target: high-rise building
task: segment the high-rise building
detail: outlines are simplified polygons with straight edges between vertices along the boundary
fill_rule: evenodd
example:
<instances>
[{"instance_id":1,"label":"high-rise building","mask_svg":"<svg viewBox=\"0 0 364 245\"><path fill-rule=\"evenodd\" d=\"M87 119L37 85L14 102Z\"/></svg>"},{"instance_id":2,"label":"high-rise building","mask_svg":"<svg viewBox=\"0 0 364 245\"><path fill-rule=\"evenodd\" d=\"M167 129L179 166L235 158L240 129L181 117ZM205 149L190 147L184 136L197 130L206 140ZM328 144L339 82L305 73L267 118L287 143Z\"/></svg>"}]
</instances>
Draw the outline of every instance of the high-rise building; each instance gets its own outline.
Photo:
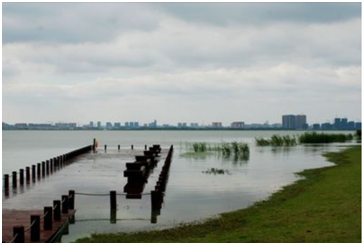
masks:
<instances>
[{"instance_id":1,"label":"high-rise building","mask_svg":"<svg viewBox=\"0 0 364 245\"><path fill-rule=\"evenodd\" d=\"M212 125L212 127L217 128L222 128L222 123L220 122L213 122Z\"/></svg>"},{"instance_id":2,"label":"high-rise building","mask_svg":"<svg viewBox=\"0 0 364 245\"><path fill-rule=\"evenodd\" d=\"M283 115L282 118L282 127L285 129L295 129L296 127L296 119L295 115Z\"/></svg>"},{"instance_id":3,"label":"high-rise building","mask_svg":"<svg viewBox=\"0 0 364 245\"><path fill-rule=\"evenodd\" d=\"M307 129L308 124L307 126L307 124L306 115L296 115L295 118L295 128L298 129Z\"/></svg>"},{"instance_id":4,"label":"high-rise building","mask_svg":"<svg viewBox=\"0 0 364 245\"><path fill-rule=\"evenodd\" d=\"M101 122L102 121L98 121L97 124L97 128L101 128L102 127Z\"/></svg>"},{"instance_id":5,"label":"high-rise building","mask_svg":"<svg viewBox=\"0 0 364 245\"><path fill-rule=\"evenodd\" d=\"M244 128L244 124L245 126L244 122L234 122L232 123L231 124L231 128Z\"/></svg>"}]
</instances>

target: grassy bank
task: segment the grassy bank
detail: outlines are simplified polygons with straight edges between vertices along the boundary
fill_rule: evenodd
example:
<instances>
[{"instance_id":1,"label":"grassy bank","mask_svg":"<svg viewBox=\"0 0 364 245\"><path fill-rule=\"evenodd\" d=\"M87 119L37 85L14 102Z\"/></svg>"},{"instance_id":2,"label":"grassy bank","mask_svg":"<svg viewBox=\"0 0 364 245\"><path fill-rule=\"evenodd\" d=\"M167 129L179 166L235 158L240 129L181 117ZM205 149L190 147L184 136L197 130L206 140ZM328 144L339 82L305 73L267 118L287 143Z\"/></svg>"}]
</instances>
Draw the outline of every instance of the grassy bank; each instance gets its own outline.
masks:
<instances>
[{"instance_id":1,"label":"grassy bank","mask_svg":"<svg viewBox=\"0 0 364 245\"><path fill-rule=\"evenodd\" d=\"M361 147L354 147L339 153L333 153L327 154L328 159L336 164L336 166L310 170L306 170L300 173L304 178L276 193L268 200L257 203L249 208L229 213L222 214L220 218L209 220L201 224L187 225L172 229L142 233L95 235L90 238L81 239L76 242L361 242Z\"/></svg>"}]
</instances>

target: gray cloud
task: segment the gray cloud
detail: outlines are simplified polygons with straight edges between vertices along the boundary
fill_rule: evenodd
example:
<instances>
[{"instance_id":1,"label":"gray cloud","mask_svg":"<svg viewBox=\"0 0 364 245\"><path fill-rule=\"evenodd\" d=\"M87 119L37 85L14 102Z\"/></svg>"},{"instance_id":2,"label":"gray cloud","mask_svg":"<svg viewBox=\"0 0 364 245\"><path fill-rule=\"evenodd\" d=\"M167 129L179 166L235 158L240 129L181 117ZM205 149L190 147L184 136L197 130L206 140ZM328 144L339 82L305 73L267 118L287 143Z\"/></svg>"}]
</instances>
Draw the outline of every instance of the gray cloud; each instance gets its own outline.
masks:
<instances>
[{"instance_id":1,"label":"gray cloud","mask_svg":"<svg viewBox=\"0 0 364 245\"><path fill-rule=\"evenodd\" d=\"M279 121L282 113L306 113L310 117L320 120L342 115L356 118L360 117L361 95L361 16L360 3L346 4L337 3L253 4L240 3L226 4L209 3L193 4L182 3L138 4L115 3L111 4L37 3L3 3L3 121L41 120L76 120L82 122L99 119L118 121L131 119L146 121L156 118L166 122L216 120L228 123L232 120L259 121ZM161 115L151 111L156 107L165 109ZM69 112L68 107L75 108ZM110 108L111 112L103 108Z\"/></svg>"}]
</instances>

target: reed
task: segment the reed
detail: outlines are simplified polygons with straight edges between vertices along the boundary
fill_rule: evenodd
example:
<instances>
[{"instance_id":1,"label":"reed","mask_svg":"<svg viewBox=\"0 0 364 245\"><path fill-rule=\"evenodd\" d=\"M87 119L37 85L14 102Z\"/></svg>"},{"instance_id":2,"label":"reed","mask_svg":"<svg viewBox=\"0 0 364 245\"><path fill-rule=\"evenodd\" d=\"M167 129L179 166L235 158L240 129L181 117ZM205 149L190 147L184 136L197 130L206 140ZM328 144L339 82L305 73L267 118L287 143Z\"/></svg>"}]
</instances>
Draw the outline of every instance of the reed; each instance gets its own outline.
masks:
<instances>
[{"instance_id":1,"label":"reed","mask_svg":"<svg viewBox=\"0 0 364 245\"><path fill-rule=\"evenodd\" d=\"M259 146L293 146L297 145L297 139L295 136L285 135L287 136L274 135L269 139L259 138L255 138L256 144Z\"/></svg>"},{"instance_id":2,"label":"reed","mask_svg":"<svg viewBox=\"0 0 364 245\"><path fill-rule=\"evenodd\" d=\"M321 133L312 132L308 133L305 133L299 136L299 142L303 144L312 143L312 144L323 143L346 142L345 141L351 140L353 139L353 135L351 134L329 134Z\"/></svg>"}]
</instances>

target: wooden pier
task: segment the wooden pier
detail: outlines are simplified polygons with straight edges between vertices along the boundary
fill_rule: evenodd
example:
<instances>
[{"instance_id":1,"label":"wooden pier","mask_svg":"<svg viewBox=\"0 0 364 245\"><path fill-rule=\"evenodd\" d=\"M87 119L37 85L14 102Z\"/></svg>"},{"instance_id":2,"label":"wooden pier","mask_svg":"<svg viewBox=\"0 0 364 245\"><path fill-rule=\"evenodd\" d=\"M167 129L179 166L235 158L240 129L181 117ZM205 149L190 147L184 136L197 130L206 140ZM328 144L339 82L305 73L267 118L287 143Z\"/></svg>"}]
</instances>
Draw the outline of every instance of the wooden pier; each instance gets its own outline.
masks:
<instances>
[{"instance_id":1,"label":"wooden pier","mask_svg":"<svg viewBox=\"0 0 364 245\"><path fill-rule=\"evenodd\" d=\"M26 229L31 226L31 216L43 216L43 210L26 210L28 211L20 210L2 210L2 242L5 243L14 242L18 242L19 237L14 237L14 227L23 227ZM68 231L67 227L70 221L75 213L75 210L69 210L68 214L61 214L61 218L60 221L52 221L52 229L48 230L44 230L44 219L40 219L40 233L39 240L35 241L31 241L31 229L26 230L24 233L24 242L28 243L33 242L42 243L49 242L53 242L61 235Z\"/></svg>"}]
</instances>

